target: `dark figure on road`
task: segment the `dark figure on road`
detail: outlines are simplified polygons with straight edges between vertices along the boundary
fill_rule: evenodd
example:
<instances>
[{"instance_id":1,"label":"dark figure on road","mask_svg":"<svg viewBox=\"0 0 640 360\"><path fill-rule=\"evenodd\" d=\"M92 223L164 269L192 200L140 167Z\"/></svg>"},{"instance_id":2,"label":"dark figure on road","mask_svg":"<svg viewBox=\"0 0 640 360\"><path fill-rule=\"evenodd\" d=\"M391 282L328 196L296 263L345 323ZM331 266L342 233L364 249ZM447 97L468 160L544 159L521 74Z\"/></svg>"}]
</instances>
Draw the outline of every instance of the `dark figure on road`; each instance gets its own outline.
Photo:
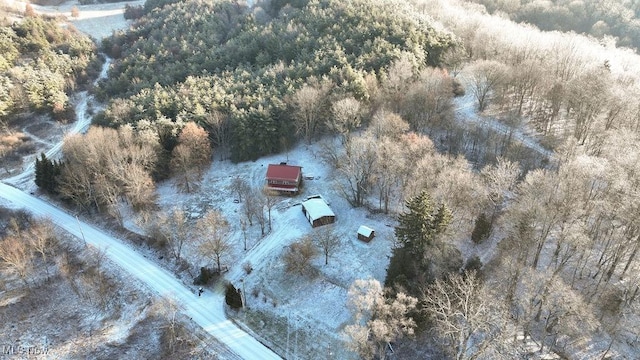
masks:
<instances>
[{"instance_id":1,"label":"dark figure on road","mask_svg":"<svg viewBox=\"0 0 640 360\"><path fill-rule=\"evenodd\" d=\"M203 288L201 287L199 287L198 292L198 296L202 296L201 295L203 292Z\"/></svg>"}]
</instances>

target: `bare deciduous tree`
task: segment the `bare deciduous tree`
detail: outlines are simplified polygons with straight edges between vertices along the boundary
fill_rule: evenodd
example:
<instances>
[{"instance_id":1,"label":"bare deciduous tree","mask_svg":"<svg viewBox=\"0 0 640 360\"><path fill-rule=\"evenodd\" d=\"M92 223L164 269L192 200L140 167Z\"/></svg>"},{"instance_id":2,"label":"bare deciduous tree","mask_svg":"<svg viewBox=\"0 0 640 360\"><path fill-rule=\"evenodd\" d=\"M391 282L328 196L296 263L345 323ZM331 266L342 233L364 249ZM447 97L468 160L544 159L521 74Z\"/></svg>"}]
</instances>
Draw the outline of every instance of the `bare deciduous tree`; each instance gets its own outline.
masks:
<instances>
[{"instance_id":1,"label":"bare deciduous tree","mask_svg":"<svg viewBox=\"0 0 640 360\"><path fill-rule=\"evenodd\" d=\"M490 93L498 89L504 80L508 71L507 66L495 60L478 60L472 64L470 69L471 77L471 82L470 91L472 92L478 103L479 111L484 111L488 104L489 96Z\"/></svg>"},{"instance_id":2,"label":"bare deciduous tree","mask_svg":"<svg viewBox=\"0 0 640 360\"><path fill-rule=\"evenodd\" d=\"M304 84L291 98L292 106L294 107L296 116L295 123L297 133L305 139L308 144L311 140L315 136L321 121L326 111L326 103L329 92L333 85L329 82L323 81L324 82L312 81L308 84Z\"/></svg>"},{"instance_id":3,"label":"bare deciduous tree","mask_svg":"<svg viewBox=\"0 0 640 360\"><path fill-rule=\"evenodd\" d=\"M348 296L348 305L353 315L355 322L345 327L344 333L348 340L348 347L364 359L385 359L387 354L387 348L389 344L404 336L409 336L413 335L416 324L409 315L417 306L417 299L400 292L393 298L386 298L381 284L376 280L356 280L349 289Z\"/></svg>"},{"instance_id":4,"label":"bare deciduous tree","mask_svg":"<svg viewBox=\"0 0 640 360\"><path fill-rule=\"evenodd\" d=\"M93 206L97 207L96 196L91 174L86 166L81 163L75 162L68 162L63 165L61 173L61 179L59 185L58 190L62 197L68 199L74 204L86 210L90 210Z\"/></svg>"},{"instance_id":5,"label":"bare deciduous tree","mask_svg":"<svg viewBox=\"0 0 640 360\"><path fill-rule=\"evenodd\" d=\"M47 259L48 254L54 253L57 243L57 239L54 232L53 223L48 219L41 219L34 223L27 231L26 237L29 242L32 249L40 255L47 273L48 275L48 268Z\"/></svg>"},{"instance_id":6,"label":"bare deciduous tree","mask_svg":"<svg viewBox=\"0 0 640 360\"><path fill-rule=\"evenodd\" d=\"M373 138L378 139L385 137L389 137L393 139L397 139L409 130L409 124L401 118L398 114L382 109L376 112L373 116L367 131Z\"/></svg>"},{"instance_id":7,"label":"bare deciduous tree","mask_svg":"<svg viewBox=\"0 0 640 360\"><path fill-rule=\"evenodd\" d=\"M65 197L87 210L96 209L100 211L106 210L116 218L121 218L118 209L121 198L125 199L138 211L153 204L154 200L153 191L155 187L149 175L156 165L159 148L158 137L144 129L138 135L131 126L126 125L116 129L97 127L91 127L86 135L75 135L65 138L63 149L65 160L60 178L58 191Z\"/></svg>"},{"instance_id":8,"label":"bare deciduous tree","mask_svg":"<svg viewBox=\"0 0 640 360\"><path fill-rule=\"evenodd\" d=\"M402 180L406 167L405 159L403 155L406 150L400 142L392 140L391 138L386 137L379 140L376 148L377 158L373 181L378 191L379 209L388 214L389 210L389 206L393 195L399 193L400 186L402 185Z\"/></svg>"},{"instance_id":9,"label":"bare deciduous tree","mask_svg":"<svg viewBox=\"0 0 640 360\"><path fill-rule=\"evenodd\" d=\"M395 112L400 112L402 101L406 94L409 85L413 82L412 80L417 59L411 55L403 52L403 55L393 63L391 65L388 70L386 78L383 82L383 89L386 99L385 103L388 108Z\"/></svg>"},{"instance_id":10,"label":"bare deciduous tree","mask_svg":"<svg viewBox=\"0 0 640 360\"><path fill-rule=\"evenodd\" d=\"M182 209L174 208L168 213L161 212L156 216L154 221L149 225L148 233L152 234L152 236L160 237L169 246L171 253L177 261L180 259L183 246L190 238L191 234L186 215Z\"/></svg>"},{"instance_id":11,"label":"bare deciduous tree","mask_svg":"<svg viewBox=\"0 0 640 360\"><path fill-rule=\"evenodd\" d=\"M348 97L337 101L331 107L332 116L327 125L329 129L341 135L342 145L346 145L349 141L351 137L351 133L360 126L361 120L360 108L361 106L360 102L352 97Z\"/></svg>"},{"instance_id":12,"label":"bare deciduous tree","mask_svg":"<svg viewBox=\"0 0 640 360\"><path fill-rule=\"evenodd\" d=\"M253 224L253 219L258 216L258 212L262 212L263 209L258 197L256 196L256 192L252 189L248 187L248 191L249 192L245 193L245 197L244 201L242 205L242 209L247 220L250 226L254 225Z\"/></svg>"},{"instance_id":13,"label":"bare deciduous tree","mask_svg":"<svg viewBox=\"0 0 640 360\"><path fill-rule=\"evenodd\" d=\"M410 86L405 98L403 98L403 108L401 114L411 126L412 131L422 132L428 129L438 128L442 128L447 122L453 118L453 82L445 70L429 68L422 71L418 80Z\"/></svg>"},{"instance_id":14,"label":"bare deciduous tree","mask_svg":"<svg viewBox=\"0 0 640 360\"><path fill-rule=\"evenodd\" d=\"M218 111L213 110L204 117L204 123L216 146L217 146L221 161L223 158L223 150L226 150L231 139L230 122L228 116Z\"/></svg>"},{"instance_id":15,"label":"bare deciduous tree","mask_svg":"<svg viewBox=\"0 0 640 360\"><path fill-rule=\"evenodd\" d=\"M257 189L253 189L253 195L251 196L254 200L255 207L254 212L255 217L261 229L261 236L265 236L265 230L267 223L267 216L265 215L265 211L267 200L266 195L261 191ZM269 213L270 215L270 208Z\"/></svg>"},{"instance_id":16,"label":"bare deciduous tree","mask_svg":"<svg viewBox=\"0 0 640 360\"><path fill-rule=\"evenodd\" d=\"M490 345L497 345L497 339L502 336L503 328L505 324L505 311L500 306L500 302L491 297L473 271L464 275L453 274L446 280L437 280L426 291L423 298L426 311L434 322L440 336L445 339L445 344L449 344L449 350L456 360L471 359L481 356Z\"/></svg>"},{"instance_id":17,"label":"bare deciduous tree","mask_svg":"<svg viewBox=\"0 0 640 360\"><path fill-rule=\"evenodd\" d=\"M509 193L514 190L516 184L521 173L518 163L512 162L503 158L499 158L495 166L488 166L483 169L481 173L483 179L487 190L486 195L492 207L491 223L493 224L496 217L504 205L504 199L508 197Z\"/></svg>"},{"instance_id":18,"label":"bare deciduous tree","mask_svg":"<svg viewBox=\"0 0 640 360\"><path fill-rule=\"evenodd\" d=\"M292 243L285 251L284 256L285 270L288 272L297 273L302 275L308 273L310 269L312 259L317 255L317 251L314 245L310 239L307 237L300 241Z\"/></svg>"},{"instance_id":19,"label":"bare deciduous tree","mask_svg":"<svg viewBox=\"0 0 640 360\"><path fill-rule=\"evenodd\" d=\"M365 204L366 196L370 191L372 184L372 178L377 158L375 148L375 140L369 136L361 136L354 139L348 144L344 155L338 159L338 171L341 176L342 181L338 183L338 189L341 193L352 205L357 207Z\"/></svg>"},{"instance_id":20,"label":"bare deciduous tree","mask_svg":"<svg viewBox=\"0 0 640 360\"><path fill-rule=\"evenodd\" d=\"M189 122L185 124L178 137L178 144L188 146L191 150L192 159L191 160L192 165L201 173L204 169L211 161L212 151L208 133L201 127L193 122Z\"/></svg>"},{"instance_id":21,"label":"bare deciduous tree","mask_svg":"<svg viewBox=\"0 0 640 360\"><path fill-rule=\"evenodd\" d=\"M248 184L246 180L240 177L236 177L232 182L229 189L234 193L237 195L239 201L243 201L243 200L250 191L251 189L250 185Z\"/></svg>"},{"instance_id":22,"label":"bare deciduous tree","mask_svg":"<svg viewBox=\"0 0 640 360\"><path fill-rule=\"evenodd\" d=\"M180 309L178 304L174 298L170 297L164 297L153 305L152 309L153 313L157 314L163 321L162 330L163 328L162 341L163 345L167 347L167 351L171 354L175 354L183 343L183 337L185 334L185 330L178 317Z\"/></svg>"},{"instance_id":23,"label":"bare deciduous tree","mask_svg":"<svg viewBox=\"0 0 640 360\"><path fill-rule=\"evenodd\" d=\"M183 128L178 138L178 145L173 149L172 154L171 165L174 173L178 175L179 185L187 192L191 192L193 184L201 179L205 166L211 162L211 148L207 133L203 128L192 122L188 122Z\"/></svg>"},{"instance_id":24,"label":"bare deciduous tree","mask_svg":"<svg viewBox=\"0 0 640 360\"><path fill-rule=\"evenodd\" d=\"M177 176L177 186L189 194L191 192L194 185L199 179L199 175L197 171L193 166L192 161L193 156L192 153L192 149L188 146L183 144L179 144L172 150L171 166L172 170Z\"/></svg>"},{"instance_id":25,"label":"bare deciduous tree","mask_svg":"<svg viewBox=\"0 0 640 360\"><path fill-rule=\"evenodd\" d=\"M241 230L243 234L244 245L244 249L246 252L247 248L247 221L243 220L245 219L240 219L240 222Z\"/></svg>"},{"instance_id":26,"label":"bare deciduous tree","mask_svg":"<svg viewBox=\"0 0 640 360\"><path fill-rule=\"evenodd\" d=\"M217 265L218 272L222 272L221 264L221 260L224 256L228 255L232 248L228 238L229 224L220 212L215 210L209 210L197 223L198 232L201 238L199 241L199 249L205 257L214 257Z\"/></svg>"},{"instance_id":27,"label":"bare deciduous tree","mask_svg":"<svg viewBox=\"0 0 640 360\"><path fill-rule=\"evenodd\" d=\"M15 235L9 235L0 241L0 260L4 266L19 276L27 286L27 280L33 271L33 254L28 242Z\"/></svg>"},{"instance_id":28,"label":"bare deciduous tree","mask_svg":"<svg viewBox=\"0 0 640 360\"><path fill-rule=\"evenodd\" d=\"M265 203L264 203L267 210L269 230L270 233L272 230L272 210L275 205L280 202L280 198L278 193L276 191L270 190L266 189L268 190L264 190Z\"/></svg>"},{"instance_id":29,"label":"bare deciduous tree","mask_svg":"<svg viewBox=\"0 0 640 360\"><path fill-rule=\"evenodd\" d=\"M325 265L328 265L328 260L331 255L341 244L341 240L339 236L335 234L335 230L332 225L326 225L318 228L314 229L313 234L311 235L317 245L319 246L325 257Z\"/></svg>"}]
</instances>

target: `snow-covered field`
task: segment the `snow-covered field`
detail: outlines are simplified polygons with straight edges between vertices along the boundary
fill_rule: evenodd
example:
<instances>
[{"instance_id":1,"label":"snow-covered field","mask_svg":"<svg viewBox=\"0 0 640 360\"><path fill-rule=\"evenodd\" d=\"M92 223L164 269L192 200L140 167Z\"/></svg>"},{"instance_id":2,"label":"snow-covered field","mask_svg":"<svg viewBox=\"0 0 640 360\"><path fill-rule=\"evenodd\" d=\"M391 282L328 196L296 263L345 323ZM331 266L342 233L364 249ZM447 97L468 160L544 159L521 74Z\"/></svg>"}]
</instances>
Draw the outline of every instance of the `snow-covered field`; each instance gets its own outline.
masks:
<instances>
[{"instance_id":1,"label":"snow-covered field","mask_svg":"<svg viewBox=\"0 0 640 360\"><path fill-rule=\"evenodd\" d=\"M346 305L348 287L357 279L373 278L383 282L391 253L394 220L389 216L370 214L365 208L354 208L335 191L331 170L319 157L319 145L300 144L288 153L268 156L253 162L234 164L228 161L214 161L197 191L191 194L179 193L170 181L159 186L159 205L164 209L181 208L195 220L212 207L223 213L231 225L231 240L234 245L233 254L222 260L230 269L225 277L238 288L244 288L247 295L247 304L251 310L264 312L265 316L281 318L293 317L315 335L308 338L313 344L298 344L298 349L311 348L316 355L318 343L325 344L326 352L342 353L342 358L349 356L340 349L332 349L330 344L339 343L341 328L351 320ZM314 178L305 181L301 193L294 197L282 196L272 212L272 231L261 238L260 226L256 223L247 230L249 248L245 253L240 220L244 215L242 202L237 202L229 187L236 177L244 178L254 189L261 189L265 183L265 176L268 164L281 162L302 166L303 176ZM312 233L312 227L302 213L300 204L307 196L321 194L329 203L337 219L335 224L329 225L342 241L340 247L330 256L328 265L324 265L324 256L320 255L313 260L314 276L306 276L285 273L282 255L289 244ZM357 230L360 225L367 225L375 230L376 236L369 244L357 239ZM286 348L286 330L278 339L276 334L269 334L269 329L254 329L258 334L263 330L271 342L280 342L280 348ZM195 249L187 249L187 257L201 261L200 266L212 266L211 262L200 259ZM247 275L242 264L249 262L254 270ZM304 358L315 358L311 352L305 355L299 350L298 355Z\"/></svg>"},{"instance_id":2,"label":"snow-covered field","mask_svg":"<svg viewBox=\"0 0 640 360\"><path fill-rule=\"evenodd\" d=\"M42 14L57 15L65 17L71 24L79 30L90 36L99 42L105 37L110 36L114 31L127 29L131 24L131 21L126 20L123 15L125 6L138 6L144 4L145 0L137 0L133 1L99 4L80 5L78 1L66 1L56 6L48 6L32 5L35 11ZM27 2L23 1L9 0L2 0L4 5L18 10L23 12ZM77 17L72 17L71 12L74 7L78 9L79 12Z\"/></svg>"}]
</instances>

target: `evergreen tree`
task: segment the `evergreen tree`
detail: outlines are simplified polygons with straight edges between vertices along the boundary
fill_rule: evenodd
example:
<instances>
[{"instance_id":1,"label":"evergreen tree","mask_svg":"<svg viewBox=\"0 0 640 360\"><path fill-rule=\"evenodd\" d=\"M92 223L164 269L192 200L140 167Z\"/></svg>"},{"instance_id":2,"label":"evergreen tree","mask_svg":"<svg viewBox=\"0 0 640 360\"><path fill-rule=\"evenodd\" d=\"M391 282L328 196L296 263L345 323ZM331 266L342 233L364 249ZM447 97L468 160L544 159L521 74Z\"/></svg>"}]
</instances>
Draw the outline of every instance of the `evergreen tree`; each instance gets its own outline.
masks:
<instances>
[{"instance_id":1,"label":"evergreen tree","mask_svg":"<svg viewBox=\"0 0 640 360\"><path fill-rule=\"evenodd\" d=\"M230 306L232 309L236 310L241 308L243 304L242 303L242 296L239 289L236 289L231 283L227 283L226 286L225 296L225 300L226 304Z\"/></svg>"},{"instance_id":2,"label":"evergreen tree","mask_svg":"<svg viewBox=\"0 0 640 360\"><path fill-rule=\"evenodd\" d=\"M53 194L57 193L58 180L61 170L61 163L59 162L48 159L44 153L41 153L40 159L36 158L35 169L35 182L38 187L43 190Z\"/></svg>"},{"instance_id":3,"label":"evergreen tree","mask_svg":"<svg viewBox=\"0 0 640 360\"><path fill-rule=\"evenodd\" d=\"M476 220L471 236L472 241L477 244L481 243L489 237L491 232L491 222L484 213L481 213Z\"/></svg>"},{"instance_id":4,"label":"evergreen tree","mask_svg":"<svg viewBox=\"0 0 640 360\"><path fill-rule=\"evenodd\" d=\"M385 287L403 287L411 294L417 294L418 284L428 283L434 280L434 272L431 268L435 254L445 254L442 248L447 246L438 243L437 237L445 231L451 220L451 213L444 204L436 206L426 192L422 190L420 194L406 202L407 211L399 215L398 219L399 223L395 230L395 234L399 244L393 251L388 270ZM428 251L436 248L440 247L439 251ZM443 261L434 261L438 263Z\"/></svg>"},{"instance_id":5,"label":"evergreen tree","mask_svg":"<svg viewBox=\"0 0 640 360\"><path fill-rule=\"evenodd\" d=\"M44 182L43 178L47 175L44 174L45 171L43 165L43 161L36 157L35 164L35 183L39 188L43 188L44 186ZM40 154L44 161L45 157L47 156L43 153Z\"/></svg>"},{"instance_id":6,"label":"evergreen tree","mask_svg":"<svg viewBox=\"0 0 640 360\"><path fill-rule=\"evenodd\" d=\"M433 244L435 238L445 230L451 220L451 214L444 204L442 204L436 208L427 192L423 190L419 195L406 201L407 212L399 215L399 224L395 230L396 237L401 246L409 250L414 254L424 254L425 249L429 246Z\"/></svg>"}]
</instances>

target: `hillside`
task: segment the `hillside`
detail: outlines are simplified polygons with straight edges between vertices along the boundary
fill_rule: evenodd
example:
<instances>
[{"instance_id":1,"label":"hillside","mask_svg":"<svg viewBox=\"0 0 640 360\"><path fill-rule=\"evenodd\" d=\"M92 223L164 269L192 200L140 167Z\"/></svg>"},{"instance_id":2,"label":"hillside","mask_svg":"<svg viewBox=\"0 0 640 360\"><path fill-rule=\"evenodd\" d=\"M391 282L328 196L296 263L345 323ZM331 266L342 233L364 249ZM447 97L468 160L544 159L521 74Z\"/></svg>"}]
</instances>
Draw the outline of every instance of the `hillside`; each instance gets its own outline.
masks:
<instances>
[{"instance_id":1,"label":"hillside","mask_svg":"<svg viewBox=\"0 0 640 360\"><path fill-rule=\"evenodd\" d=\"M58 19L41 17L33 13L29 16L3 17L0 26L0 159L6 174L21 166L23 156L32 154L47 144L47 135L58 133L66 124L76 121L73 93L89 86L90 80L99 74L101 60L97 55L95 46L87 37L73 29L65 27L63 22Z\"/></svg>"},{"instance_id":2,"label":"hillside","mask_svg":"<svg viewBox=\"0 0 640 360\"><path fill-rule=\"evenodd\" d=\"M172 4L152 11L153 16L143 17L132 31L105 43L106 51L118 56L109 80L101 86L104 96L125 96L123 100L114 101L99 120L100 124L114 126L126 123L149 122L153 124L164 119L177 123L191 121L208 127L206 114L216 112L227 118L233 141L229 143L231 156L236 162L283 150L283 143L292 143L296 129L292 117L294 110L288 100L306 82L327 89L326 97L341 97L349 95L366 101L371 97L366 80L384 74L392 62L403 56L408 56L416 69L439 63L442 53L455 43L451 35L432 26L427 17L415 15L401 2L310 2L298 8L289 5L281 9L256 9L252 12L242 6L226 1L205 2L191 1ZM312 136L322 129L311 128ZM170 144L164 143L164 147L171 151ZM334 22L337 17L341 19L339 25Z\"/></svg>"},{"instance_id":3,"label":"hillside","mask_svg":"<svg viewBox=\"0 0 640 360\"><path fill-rule=\"evenodd\" d=\"M566 32L572 31L593 36L604 41L614 41L616 46L632 48L637 52L640 47L640 6L637 2L624 0L600 1L594 1L590 0L577 2L571 1L556 1L549 3L538 1L520 1L514 2L486 0L474 0L473 2L483 5L490 14L504 14L514 21L534 25L542 30L549 31L556 30Z\"/></svg>"},{"instance_id":4,"label":"hillside","mask_svg":"<svg viewBox=\"0 0 640 360\"><path fill-rule=\"evenodd\" d=\"M371 1L263 1L250 8L241 2L147 1L131 30L101 41L103 50L115 59L96 94L107 104L86 134L67 137L61 146L64 152L58 175L43 174L53 186L36 191L120 230L140 233L135 248L153 258L190 285L195 281L209 291L224 283L231 298L239 295L246 308L225 307L228 316L284 358L402 358L552 359L638 358L638 283L640 231L635 222L640 203L638 192L640 57L631 50L572 32L548 31L491 14L477 4L457 0ZM285 196L263 189L266 167L280 163L303 166L302 192ZM312 228L301 210L302 200L320 194L336 214L336 224ZM369 244L358 240L355 232L361 224L375 229L376 236Z\"/></svg>"}]
</instances>

